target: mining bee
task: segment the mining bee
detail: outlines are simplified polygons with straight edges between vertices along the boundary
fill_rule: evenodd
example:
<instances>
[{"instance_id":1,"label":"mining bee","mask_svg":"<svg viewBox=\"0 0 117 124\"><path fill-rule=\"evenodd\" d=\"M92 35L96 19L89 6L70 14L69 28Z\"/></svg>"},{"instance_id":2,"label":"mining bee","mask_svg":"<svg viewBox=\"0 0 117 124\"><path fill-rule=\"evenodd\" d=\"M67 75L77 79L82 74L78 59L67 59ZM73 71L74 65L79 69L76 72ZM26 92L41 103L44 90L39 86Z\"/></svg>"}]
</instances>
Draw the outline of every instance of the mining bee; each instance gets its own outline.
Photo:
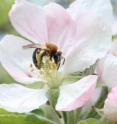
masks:
<instances>
[{"instance_id":1,"label":"mining bee","mask_svg":"<svg viewBox=\"0 0 117 124\"><path fill-rule=\"evenodd\" d=\"M55 63L57 67L57 71L58 70L61 64L62 60L63 60L63 64L62 62L63 65L65 61L65 59L62 55L62 52L57 50L59 49L58 48L55 44L51 43L45 43L45 45L41 46L43 45L37 44L31 43L33 44L29 44L25 46L22 47L25 48L35 48L35 49L32 56L33 62L35 66L37 69L41 69L41 68L43 64L43 58L45 57L49 57L49 59Z\"/></svg>"}]
</instances>

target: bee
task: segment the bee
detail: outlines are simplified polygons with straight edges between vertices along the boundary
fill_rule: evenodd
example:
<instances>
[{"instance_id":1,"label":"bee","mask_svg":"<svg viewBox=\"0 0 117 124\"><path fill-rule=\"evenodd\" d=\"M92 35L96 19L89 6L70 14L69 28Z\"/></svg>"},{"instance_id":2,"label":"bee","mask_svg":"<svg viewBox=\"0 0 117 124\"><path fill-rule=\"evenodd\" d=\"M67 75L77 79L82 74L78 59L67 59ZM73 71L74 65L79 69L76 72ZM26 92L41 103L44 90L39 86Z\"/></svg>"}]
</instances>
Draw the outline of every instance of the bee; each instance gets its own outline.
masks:
<instances>
[{"instance_id":1,"label":"bee","mask_svg":"<svg viewBox=\"0 0 117 124\"><path fill-rule=\"evenodd\" d=\"M65 62L65 58L62 56L62 52L57 50L59 49L58 48L55 44L51 43L45 43L45 45L41 46L43 45L37 44L31 43L33 44L29 44L25 46L22 47L25 48L35 48L35 49L33 53L32 58L34 64L37 69L41 69L41 68L43 64L43 58L45 57L49 57L49 59L55 63L57 67L57 71L58 70L61 64L61 63L63 59L63 63L62 64L66 63Z\"/></svg>"}]
</instances>

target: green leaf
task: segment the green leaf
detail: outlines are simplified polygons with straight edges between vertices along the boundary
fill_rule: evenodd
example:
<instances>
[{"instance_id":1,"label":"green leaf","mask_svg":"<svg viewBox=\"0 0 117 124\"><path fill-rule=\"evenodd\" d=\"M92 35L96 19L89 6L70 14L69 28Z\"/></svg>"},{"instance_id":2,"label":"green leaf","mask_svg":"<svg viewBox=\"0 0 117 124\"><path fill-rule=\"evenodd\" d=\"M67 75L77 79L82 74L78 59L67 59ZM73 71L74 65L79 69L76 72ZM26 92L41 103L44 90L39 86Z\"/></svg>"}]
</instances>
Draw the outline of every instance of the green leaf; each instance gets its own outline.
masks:
<instances>
[{"instance_id":1,"label":"green leaf","mask_svg":"<svg viewBox=\"0 0 117 124\"><path fill-rule=\"evenodd\" d=\"M106 118L101 117L103 118L100 119L100 123L103 124L112 124L112 121Z\"/></svg>"},{"instance_id":2,"label":"green leaf","mask_svg":"<svg viewBox=\"0 0 117 124\"><path fill-rule=\"evenodd\" d=\"M95 107L100 109L103 108L105 100L107 97L108 92L108 88L106 87L102 87L101 90L100 96L94 106ZM91 110L89 114L88 114L87 118L99 118L99 116L97 112L93 110L95 109L92 108L92 112Z\"/></svg>"},{"instance_id":3,"label":"green leaf","mask_svg":"<svg viewBox=\"0 0 117 124\"><path fill-rule=\"evenodd\" d=\"M91 118L89 119L80 121L78 124L101 124L100 121L96 120L98 119Z\"/></svg>"},{"instance_id":4,"label":"green leaf","mask_svg":"<svg viewBox=\"0 0 117 124\"><path fill-rule=\"evenodd\" d=\"M83 120L77 123L78 124L111 124L113 123L109 120L105 118L106 119L101 119L99 120L94 118L90 118L86 120Z\"/></svg>"},{"instance_id":5,"label":"green leaf","mask_svg":"<svg viewBox=\"0 0 117 124\"><path fill-rule=\"evenodd\" d=\"M53 121L49 120L46 118L42 116L34 114L35 113L31 113L23 114L13 113L7 112L3 110L0 110L0 124L55 124Z\"/></svg>"},{"instance_id":6,"label":"green leaf","mask_svg":"<svg viewBox=\"0 0 117 124\"><path fill-rule=\"evenodd\" d=\"M0 27L5 25L8 21L8 13L11 7L14 2L14 0L0 0Z\"/></svg>"},{"instance_id":7,"label":"green leaf","mask_svg":"<svg viewBox=\"0 0 117 124\"><path fill-rule=\"evenodd\" d=\"M21 116L17 115L19 116L11 114L10 115L8 114L1 114L0 117L0 124L26 124L26 121L24 116Z\"/></svg>"},{"instance_id":8,"label":"green leaf","mask_svg":"<svg viewBox=\"0 0 117 124\"><path fill-rule=\"evenodd\" d=\"M25 119L26 121L27 122L23 124L56 124L56 123L42 116L41 116L34 114L31 114L27 115ZM21 122L21 124L22 124L22 123Z\"/></svg>"},{"instance_id":9,"label":"green leaf","mask_svg":"<svg viewBox=\"0 0 117 124\"><path fill-rule=\"evenodd\" d=\"M14 81L11 77L0 64L0 83L4 83L2 82L9 83L14 82Z\"/></svg>"},{"instance_id":10,"label":"green leaf","mask_svg":"<svg viewBox=\"0 0 117 124\"><path fill-rule=\"evenodd\" d=\"M115 41L117 40L117 34L116 34L112 36L112 40Z\"/></svg>"},{"instance_id":11,"label":"green leaf","mask_svg":"<svg viewBox=\"0 0 117 124\"><path fill-rule=\"evenodd\" d=\"M36 109L31 112L32 113L42 116L45 116L43 110L41 109Z\"/></svg>"}]
</instances>

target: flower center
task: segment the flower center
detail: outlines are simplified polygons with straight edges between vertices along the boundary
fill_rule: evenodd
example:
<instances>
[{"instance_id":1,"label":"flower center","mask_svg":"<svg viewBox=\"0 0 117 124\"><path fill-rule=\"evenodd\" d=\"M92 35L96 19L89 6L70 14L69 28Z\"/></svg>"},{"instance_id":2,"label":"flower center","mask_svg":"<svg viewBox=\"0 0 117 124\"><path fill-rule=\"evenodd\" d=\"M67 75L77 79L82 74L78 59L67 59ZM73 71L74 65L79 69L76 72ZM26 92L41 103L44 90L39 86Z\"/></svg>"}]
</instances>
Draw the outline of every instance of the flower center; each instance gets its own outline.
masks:
<instances>
[{"instance_id":1,"label":"flower center","mask_svg":"<svg viewBox=\"0 0 117 124\"><path fill-rule=\"evenodd\" d=\"M34 50L32 58L33 58L33 63L37 69L36 73L37 72L39 72L43 78L43 79L47 81L47 85L49 85L49 87L54 87L58 86L61 82L61 75L59 71L58 70L63 63L64 65L65 60L63 56L62 57L62 52L60 51L58 51L58 47L55 44L51 43L46 43L46 44L42 46L38 44L33 44L25 46L24 47L24 48L28 47L29 48L35 48L35 50ZM36 71L32 71L33 73ZM62 77L63 79L63 76Z\"/></svg>"},{"instance_id":2,"label":"flower center","mask_svg":"<svg viewBox=\"0 0 117 124\"><path fill-rule=\"evenodd\" d=\"M51 69L56 69L58 70L61 64L62 59L64 59L63 55L62 57L62 52L60 51L58 51L58 47L54 44L50 43L46 43L45 46L41 47L42 46L36 47L36 48L34 52L33 53L33 62L36 67L40 70L42 68L46 68L44 67Z\"/></svg>"},{"instance_id":3,"label":"flower center","mask_svg":"<svg viewBox=\"0 0 117 124\"><path fill-rule=\"evenodd\" d=\"M35 65L40 71L41 75L43 75L44 80L48 81L47 82L47 85L52 88L54 87L54 88L59 86L61 83L61 75L59 71L58 73L58 69L60 68L63 57L62 58L62 53L61 51L57 51L58 47L56 45L48 43L46 43L46 49L41 48L37 48L34 53L33 56L33 61Z\"/></svg>"}]
</instances>

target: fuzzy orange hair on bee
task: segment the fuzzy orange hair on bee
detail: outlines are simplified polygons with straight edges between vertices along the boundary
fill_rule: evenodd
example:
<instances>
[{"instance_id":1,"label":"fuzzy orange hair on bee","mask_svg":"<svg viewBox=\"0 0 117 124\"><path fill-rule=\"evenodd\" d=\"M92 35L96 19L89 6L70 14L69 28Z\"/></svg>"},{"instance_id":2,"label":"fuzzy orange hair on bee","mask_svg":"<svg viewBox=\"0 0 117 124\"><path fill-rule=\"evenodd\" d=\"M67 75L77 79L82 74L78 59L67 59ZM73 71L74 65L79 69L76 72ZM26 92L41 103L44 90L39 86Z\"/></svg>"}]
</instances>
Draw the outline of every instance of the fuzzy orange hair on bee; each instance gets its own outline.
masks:
<instances>
[{"instance_id":1,"label":"fuzzy orange hair on bee","mask_svg":"<svg viewBox=\"0 0 117 124\"><path fill-rule=\"evenodd\" d=\"M58 48L55 44L47 42L47 43L45 44L48 50L49 48L51 52L52 51L54 53L56 53L58 49Z\"/></svg>"}]
</instances>

